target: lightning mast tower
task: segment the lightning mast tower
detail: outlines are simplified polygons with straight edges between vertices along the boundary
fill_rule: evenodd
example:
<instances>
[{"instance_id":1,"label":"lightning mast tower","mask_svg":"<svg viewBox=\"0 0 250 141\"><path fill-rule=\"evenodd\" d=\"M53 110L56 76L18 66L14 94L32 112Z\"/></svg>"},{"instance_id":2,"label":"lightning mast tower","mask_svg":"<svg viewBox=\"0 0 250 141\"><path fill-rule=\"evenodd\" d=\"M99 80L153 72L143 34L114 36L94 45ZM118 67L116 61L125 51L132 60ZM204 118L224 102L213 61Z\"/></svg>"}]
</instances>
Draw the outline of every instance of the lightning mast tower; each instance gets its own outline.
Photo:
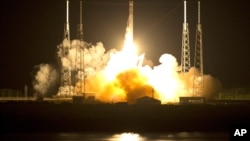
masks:
<instances>
[{"instance_id":1,"label":"lightning mast tower","mask_svg":"<svg viewBox=\"0 0 250 141\"><path fill-rule=\"evenodd\" d=\"M195 51L194 62L194 66L197 70L199 72L194 71L194 72L193 93L194 96L200 96L203 92L204 85L203 76L203 56L202 39L202 27L200 21L200 1L198 1L198 23L196 27L196 34Z\"/></svg>"},{"instance_id":2,"label":"lightning mast tower","mask_svg":"<svg viewBox=\"0 0 250 141\"><path fill-rule=\"evenodd\" d=\"M80 22L78 26L78 34L77 32L78 39L83 40L83 29L82 16L82 0L80 0Z\"/></svg>"},{"instance_id":3,"label":"lightning mast tower","mask_svg":"<svg viewBox=\"0 0 250 141\"><path fill-rule=\"evenodd\" d=\"M83 31L82 14L82 0L80 0L80 22L78 26L77 37L79 40L80 41L76 49L75 67L77 71L79 74L78 73L80 83L79 84L77 87L78 87L78 91L76 91L77 96L78 95L82 94L82 90L85 94L85 82L86 84L85 76L84 59L84 46L83 35Z\"/></svg>"},{"instance_id":4,"label":"lightning mast tower","mask_svg":"<svg viewBox=\"0 0 250 141\"><path fill-rule=\"evenodd\" d=\"M66 21L64 30L64 34L65 40L66 38L69 42L70 40L70 36L69 21L69 0L66 0Z\"/></svg>"},{"instance_id":5,"label":"lightning mast tower","mask_svg":"<svg viewBox=\"0 0 250 141\"><path fill-rule=\"evenodd\" d=\"M184 0L184 21L183 25L182 40L182 46L181 61L181 71L182 73L187 72L190 68L190 53L189 38L189 32L187 20L186 15L186 0Z\"/></svg>"},{"instance_id":6,"label":"lightning mast tower","mask_svg":"<svg viewBox=\"0 0 250 141\"><path fill-rule=\"evenodd\" d=\"M71 70L70 66L66 66L62 65L61 72L61 86L65 87L59 91L63 95L71 95ZM69 55L70 43L70 37L69 20L69 0L66 0L66 21L64 29L64 40L65 44L63 45L62 46L62 57L67 57Z\"/></svg>"}]
</instances>

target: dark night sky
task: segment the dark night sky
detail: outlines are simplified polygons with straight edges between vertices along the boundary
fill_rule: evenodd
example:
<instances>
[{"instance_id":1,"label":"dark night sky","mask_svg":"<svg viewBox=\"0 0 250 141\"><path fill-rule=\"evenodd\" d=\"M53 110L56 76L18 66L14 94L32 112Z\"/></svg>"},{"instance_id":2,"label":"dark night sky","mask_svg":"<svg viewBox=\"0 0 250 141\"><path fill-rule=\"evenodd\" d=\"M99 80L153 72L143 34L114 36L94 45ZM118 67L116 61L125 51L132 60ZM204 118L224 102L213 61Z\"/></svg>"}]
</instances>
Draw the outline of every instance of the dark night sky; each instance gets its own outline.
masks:
<instances>
[{"instance_id":1,"label":"dark night sky","mask_svg":"<svg viewBox=\"0 0 250 141\"><path fill-rule=\"evenodd\" d=\"M0 88L6 88L23 89L24 83L31 84L34 66L43 63L52 63L56 62L56 46L62 42L65 19L65 0L6 0L1 2L1 25L0 70ZM201 20L203 31L204 63L204 72L218 78L221 82L223 88L236 87L250 87L250 10L248 1L218 0L201 0ZM134 40L138 44L140 52L145 52L147 58L152 59L156 65L161 54L166 53L170 53L174 55L180 63L182 29L183 19L183 0L134 0ZM83 14L84 36L85 41L90 42L94 44L99 41L103 42L106 49L117 48L121 48L124 38L125 30L128 17L128 0L84 0ZM197 0L188 0L187 7L187 20L189 24L190 36L190 44L193 66L193 59L195 35L195 29L197 21ZM79 0L70 0L70 11L71 38L75 38L77 25L79 21Z\"/></svg>"}]
</instances>

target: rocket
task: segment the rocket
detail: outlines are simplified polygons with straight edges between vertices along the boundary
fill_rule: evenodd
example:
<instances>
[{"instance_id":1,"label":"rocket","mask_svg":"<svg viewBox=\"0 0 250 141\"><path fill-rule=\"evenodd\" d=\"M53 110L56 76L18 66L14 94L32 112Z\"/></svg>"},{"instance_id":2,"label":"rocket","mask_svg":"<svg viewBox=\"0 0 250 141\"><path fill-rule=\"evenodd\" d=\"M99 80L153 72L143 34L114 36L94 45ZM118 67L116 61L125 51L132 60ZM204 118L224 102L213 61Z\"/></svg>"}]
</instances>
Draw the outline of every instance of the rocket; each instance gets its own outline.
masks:
<instances>
[{"instance_id":1,"label":"rocket","mask_svg":"<svg viewBox=\"0 0 250 141\"><path fill-rule=\"evenodd\" d=\"M128 24L128 28L130 31L132 38L133 40L133 0L129 0L129 15Z\"/></svg>"}]
</instances>

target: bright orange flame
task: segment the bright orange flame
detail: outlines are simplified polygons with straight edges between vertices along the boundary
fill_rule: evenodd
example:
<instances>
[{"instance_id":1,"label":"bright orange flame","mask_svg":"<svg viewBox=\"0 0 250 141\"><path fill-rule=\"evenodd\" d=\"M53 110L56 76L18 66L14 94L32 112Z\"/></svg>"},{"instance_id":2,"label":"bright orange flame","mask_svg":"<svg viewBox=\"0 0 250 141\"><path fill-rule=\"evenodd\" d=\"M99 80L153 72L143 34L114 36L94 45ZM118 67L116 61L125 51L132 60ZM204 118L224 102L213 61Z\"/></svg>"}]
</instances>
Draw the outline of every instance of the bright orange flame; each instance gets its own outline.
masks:
<instances>
[{"instance_id":1,"label":"bright orange flame","mask_svg":"<svg viewBox=\"0 0 250 141\"><path fill-rule=\"evenodd\" d=\"M190 72L183 74L178 73L178 65L177 61L175 57L169 54L164 54L159 58L160 65L156 66L152 68L148 66L141 66L144 58L144 54L140 55L141 56L137 55L137 50L135 45L134 45L132 33L127 29L124 45L121 51L116 52L111 55L106 67L96 75L88 77L87 81L86 90L88 92L93 92L98 100L106 102L116 102L127 101L130 103L136 102L136 99L145 96L153 96L161 101L163 104L171 102L178 102L180 96L192 96L193 92L193 74L194 69L190 69Z\"/></svg>"},{"instance_id":2,"label":"bright orange flame","mask_svg":"<svg viewBox=\"0 0 250 141\"><path fill-rule=\"evenodd\" d=\"M107 80L114 80L117 75L121 72L125 70L131 69L136 67L138 62L139 57L137 56L137 52L136 47L133 41L132 34L129 29L127 33L126 32L125 40L123 48L120 52L118 52L111 54L110 59L106 68L105 69L105 75Z\"/></svg>"},{"instance_id":3,"label":"bright orange flame","mask_svg":"<svg viewBox=\"0 0 250 141\"><path fill-rule=\"evenodd\" d=\"M89 67L84 68L87 77L86 81L86 85L79 81L74 88L70 88L74 86L63 87L59 88L70 94L81 94L82 92L93 93L98 100L106 102L117 102L126 101L133 104L139 98L143 96L152 96L158 99L163 103L174 102L178 102L180 96L193 96L194 88L194 74L201 75L198 73L194 73L195 69L191 69L186 73L178 73L178 64L176 58L169 54L164 54L159 58L160 65L152 67L148 66L143 66L144 54L140 55L137 55L137 48L134 43L133 38L133 30L132 15L130 15L130 19L126 31L124 44L121 51L115 51L109 55L110 52L106 54L102 44L97 45L97 47L84 50L88 53L84 53L84 60L89 63ZM77 41L71 43L70 55L66 57L62 56L61 58L62 66L69 67L71 70L71 63L76 64L76 51ZM205 80L213 83L204 87L203 94L209 90L213 90L212 93L218 92L219 86L219 82L208 76L203 78L205 84ZM64 41L62 46L67 47L69 43ZM103 58L107 58L103 62L102 63ZM104 57L103 54L108 55ZM80 68L79 66L74 69ZM82 88L83 84L85 89Z\"/></svg>"},{"instance_id":4,"label":"bright orange flame","mask_svg":"<svg viewBox=\"0 0 250 141\"><path fill-rule=\"evenodd\" d=\"M140 55L141 56L137 55L137 49L134 43L132 34L128 28L127 30L124 45L121 51L111 54L110 59L108 63L103 72L101 72L93 78L88 79L88 91L94 91L97 98L103 101L111 102L127 101L130 103L134 103L136 98L138 98L144 95L153 96L160 99L164 103L171 101L176 101L177 103L178 97L177 93L180 89L180 82L178 78L177 69L178 65L175 58L171 55L163 55L160 59L161 65L154 67L153 69L148 66L142 67L142 63L144 58L144 54Z\"/></svg>"}]
</instances>

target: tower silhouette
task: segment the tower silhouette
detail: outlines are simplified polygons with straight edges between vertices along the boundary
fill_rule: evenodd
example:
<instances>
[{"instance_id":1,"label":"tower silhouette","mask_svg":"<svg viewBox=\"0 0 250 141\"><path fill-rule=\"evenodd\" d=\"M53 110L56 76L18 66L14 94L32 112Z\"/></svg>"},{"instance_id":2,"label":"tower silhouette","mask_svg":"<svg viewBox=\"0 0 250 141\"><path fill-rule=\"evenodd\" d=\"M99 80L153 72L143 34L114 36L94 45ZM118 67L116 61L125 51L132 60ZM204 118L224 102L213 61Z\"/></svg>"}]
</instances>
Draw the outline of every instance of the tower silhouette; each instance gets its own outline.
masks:
<instances>
[{"instance_id":1,"label":"tower silhouette","mask_svg":"<svg viewBox=\"0 0 250 141\"><path fill-rule=\"evenodd\" d=\"M187 20L186 13L186 0L184 0L184 21L183 25L182 40L182 46L181 61L181 71L182 73L187 72L190 68L190 53L189 38L189 32Z\"/></svg>"},{"instance_id":2,"label":"tower silhouette","mask_svg":"<svg viewBox=\"0 0 250 141\"><path fill-rule=\"evenodd\" d=\"M61 45L61 52L62 56L60 57L67 57L69 55L70 43L70 36L69 19L69 0L66 0L66 21L64 29L64 45ZM61 68L61 86L65 87L59 91L63 95L71 95L71 66L66 66L62 65Z\"/></svg>"},{"instance_id":3,"label":"tower silhouette","mask_svg":"<svg viewBox=\"0 0 250 141\"><path fill-rule=\"evenodd\" d=\"M75 67L76 71L75 72L77 73L79 82L78 85L76 84L77 91L75 91L77 95L81 95L85 93L85 86L86 82L85 78L86 78L85 74L84 59L84 47L83 34L83 30L82 13L82 0L80 2L80 22L78 26L77 35L77 37L79 41L78 46L76 46L76 50L75 63Z\"/></svg>"},{"instance_id":4,"label":"tower silhouette","mask_svg":"<svg viewBox=\"0 0 250 141\"><path fill-rule=\"evenodd\" d=\"M196 96L200 96L203 92L204 85L203 74L203 54L202 37L202 27L200 21L200 1L198 1L198 22L196 28L196 37L195 46L194 63L194 67L195 67L197 71L194 71L193 90L193 95Z\"/></svg>"}]
</instances>

